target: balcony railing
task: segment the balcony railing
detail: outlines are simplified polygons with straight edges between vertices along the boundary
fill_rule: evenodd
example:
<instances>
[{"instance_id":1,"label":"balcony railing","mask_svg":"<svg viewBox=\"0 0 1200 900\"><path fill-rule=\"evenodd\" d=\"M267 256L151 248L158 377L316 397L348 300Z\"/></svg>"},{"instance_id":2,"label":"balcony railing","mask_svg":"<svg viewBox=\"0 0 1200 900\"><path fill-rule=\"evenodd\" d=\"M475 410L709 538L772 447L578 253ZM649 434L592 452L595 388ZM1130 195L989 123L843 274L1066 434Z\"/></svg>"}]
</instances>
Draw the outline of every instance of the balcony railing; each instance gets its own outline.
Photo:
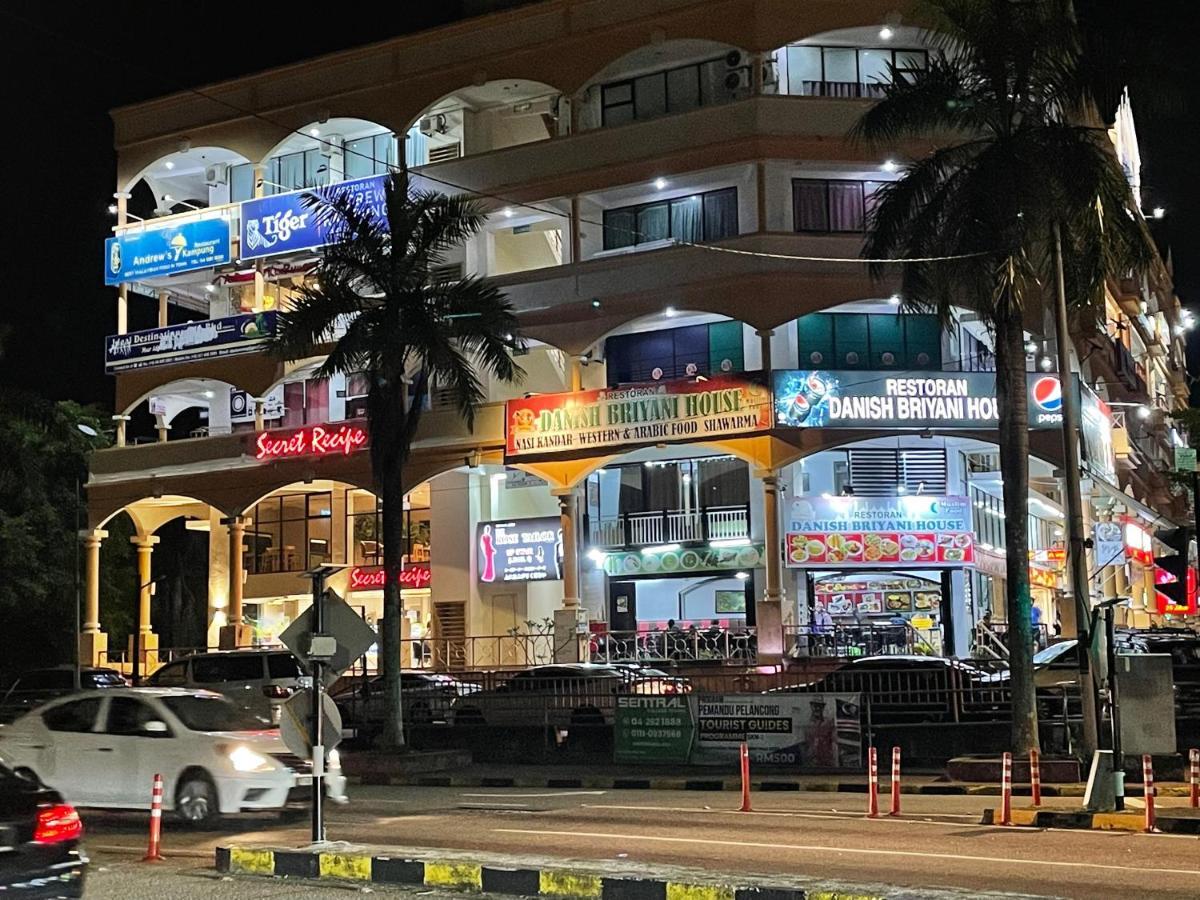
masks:
<instances>
[{"instance_id":1,"label":"balcony railing","mask_svg":"<svg viewBox=\"0 0 1200 900\"><path fill-rule=\"evenodd\" d=\"M593 519L590 524L590 538L593 546L604 549L651 546L678 543L695 543L713 540L734 540L749 539L750 535L748 505L736 506L710 507L691 510L664 510L652 512L623 513L613 517Z\"/></svg>"},{"instance_id":2,"label":"balcony railing","mask_svg":"<svg viewBox=\"0 0 1200 900\"><path fill-rule=\"evenodd\" d=\"M1130 351L1120 340L1112 340L1114 369L1118 377L1126 387L1135 392L1146 393L1146 384Z\"/></svg>"}]
</instances>

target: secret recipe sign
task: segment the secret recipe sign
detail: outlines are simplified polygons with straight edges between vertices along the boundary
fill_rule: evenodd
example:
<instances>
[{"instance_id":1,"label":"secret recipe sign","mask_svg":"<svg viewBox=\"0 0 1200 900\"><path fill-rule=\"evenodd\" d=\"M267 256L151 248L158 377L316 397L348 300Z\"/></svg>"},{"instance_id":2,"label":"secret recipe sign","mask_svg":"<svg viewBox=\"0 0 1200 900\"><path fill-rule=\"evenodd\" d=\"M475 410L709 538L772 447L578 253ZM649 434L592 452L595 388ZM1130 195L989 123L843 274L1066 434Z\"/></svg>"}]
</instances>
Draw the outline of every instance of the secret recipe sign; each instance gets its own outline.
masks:
<instances>
[{"instance_id":1,"label":"secret recipe sign","mask_svg":"<svg viewBox=\"0 0 1200 900\"><path fill-rule=\"evenodd\" d=\"M360 425L342 424L338 425L315 425L292 431L264 431L257 434L255 441L255 459L263 461L335 455L347 455L367 447L369 442L367 430Z\"/></svg>"},{"instance_id":2,"label":"secret recipe sign","mask_svg":"<svg viewBox=\"0 0 1200 900\"><path fill-rule=\"evenodd\" d=\"M511 400L506 403L506 460L594 451L603 448L628 448L663 443L750 434L768 430L772 424L771 393L766 387L740 379L718 377L705 381L677 381L628 385L605 389L534 396Z\"/></svg>"}]
</instances>

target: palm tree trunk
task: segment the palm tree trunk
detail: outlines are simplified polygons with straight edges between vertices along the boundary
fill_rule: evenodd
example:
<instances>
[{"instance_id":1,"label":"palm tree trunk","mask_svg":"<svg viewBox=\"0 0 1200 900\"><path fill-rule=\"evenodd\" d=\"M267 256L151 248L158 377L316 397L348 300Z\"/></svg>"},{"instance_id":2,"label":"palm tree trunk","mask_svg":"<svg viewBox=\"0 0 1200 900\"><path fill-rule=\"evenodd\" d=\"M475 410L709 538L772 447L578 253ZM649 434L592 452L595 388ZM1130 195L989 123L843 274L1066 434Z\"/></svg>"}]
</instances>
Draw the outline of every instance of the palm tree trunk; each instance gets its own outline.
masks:
<instances>
[{"instance_id":1,"label":"palm tree trunk","mask_svg":"<svg viewBox=\"0 0 1200 900\"><path fill-rule=\"evenodd\" d=\"M1028 502L1029 488L1028 391L1025 365L1024 332L1020 311L1005 303L1010 313L998 316L996 327L997 393L999 409L1000 471L1003 482L1003 501L1006 550L1006 604L1012 701L1012 751L1023 756L1039 746L1036 702L1032 668L1033 636L1031 617L1032 602L1028 566Z\"/></svg>"},{"instance_id":2,"label":"palm tree trunk","mask_svg":"<svg viewBox=\"0 0 1200 900\"><path fill-rule=\"evenodd\" d=\"M383 728L379 741L380 748L395 749L405 746L403 721L400 672L401 666L401 619L403 614L400 582L404 544L403 531L403 505L404 497L402 465L397 461L381 477L383 550L384 556L384 588L381 651L386 707Z\"/></svg>"}]
</instances>

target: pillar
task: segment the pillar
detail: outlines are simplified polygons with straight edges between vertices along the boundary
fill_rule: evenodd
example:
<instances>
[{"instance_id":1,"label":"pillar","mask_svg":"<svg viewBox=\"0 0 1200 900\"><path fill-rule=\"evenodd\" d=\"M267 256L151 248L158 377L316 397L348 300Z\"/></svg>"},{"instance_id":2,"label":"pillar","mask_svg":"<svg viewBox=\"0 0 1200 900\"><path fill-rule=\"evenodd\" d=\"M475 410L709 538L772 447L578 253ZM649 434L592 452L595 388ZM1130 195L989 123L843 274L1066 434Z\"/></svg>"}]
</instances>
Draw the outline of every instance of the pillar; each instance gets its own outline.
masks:
<instances>
[{"instance_id":1,"label":"pillar","mask_svg":"<svg viewBox=\"0 0 1200 900\"><path fill-rule=\"evenodd\" d=\"M772 329L757 329L755 333L760 338L761 348L761 362L760 367L764 374L769 374L772 370L772 339L774 333Z\"/></svg>"},{"instance_id":2,"label":"pillar","mask_svg":"<svg viewBox=\"0 0 1200 900\"><path fill-rule=\"evenodd\" d=\"M575 488L555 491L559 500L563 555L563 598L562 607L554 612L554 661L560 663L586 661L587 634L586 613L580 608L579 589L578 541L578 498Z\"/></svg>"},{"instance_id":3,"label":"pillar","mask_svg":"<svg viewBox=\"0 0 1200 900\"><path fill-rule=\"evenodd\" d=\"M254 398L254 418L256 431L261 431L265 430L265 420L264 411L266 402L265 398Z\"/></svg>"},{"instance_id":4,"label":"pillar","mask_svg":"<svg viewBox=\"0 0 1200 900\"><path fill-rule=\"evenodd\" d=\"M767 176L766 163L759 161L756 165L755 179L756 189L756 230L760 233L768 232L767 211Z\"/></svg>"},{"instance_id":5,"label":"pillar","mask_svg":"<svg viewBox=\"0 0 1200 900\"><path fill-rule=\"evenodd\" d=\"M265 165L260 164L253 167L253 175L254 183L253 187L254 197L257 198L264 196L266 169Z\"/></svg>"},{"instance_id":6,"label":"pillar","mask_svg":"<svg viewBox=\"0 0 1200 900\"><path fill-rule=\"evenodd\" d=\"M118 286L117 325L117 334L122 335L128 333L128 287L125 283ZM117 217L116 222L118 226L126 226L128 219L127 204L131 195L126 192L119 191L114 193L117 209Z\"/></svg>"},{"instance_id":7,"label":"pillar","mask_svg":"<svg viewBox=\"0 0 1200 900\"><path fill-rule=\"evenodd\" d=\"M763 598L756 602L756 617L757 653L759 662L777 662L782 659L784 647L782 616L782 579L781 546L779 527L779 481L777 471L771 470L760 475L763 488L763 504L765 547L765 582Z\"/></svg>"},{"instance_id":8,"label":"pillar","mask_svg":"<svg viewBox=\"0 0 1200 900\"><path fill-rule=\"evenodd\" d=\"M252 642L252 629L243 623L244 569L244 544L246 520L238 516L220 520L227 527L229 543L228 558L228 570L227 623L219 629L219 649L232 649L249 646Z\"/></svg>"},{"instance_id":9,"label":"pillar","mask_svg":"<svg viewBox=\"0 0 1200 900\"><path fill-rule=\"evenodd\" d=\"M570 390L576 392L582 390L582 357L570 356Z\"/></svg>"},{"instance_id":10,"label":"pillar","mask_svg":"<svg viewBox=\"0 0 1200 900\"><path fill-rule=\"evenodd\" d=\"M577 263L581 261L581 221L580 202L579 195L571 196L570 207L570 239L569 243L571 256L570 263Z\"/></svg>"},{"instance_id":11,"label":"pillar","mask_svg":"<svg viewBox=\"0 0 1200 900\"><path fill-rule=\"evenodd\" d=\"M107 537L107 532L102 530L80 531L79 536L84 552L84 590L81 632L79 636L79 657L82 664L94 666L107 664L107 635L100 630L99 611L100 564L100 550L103 539Z\"/></svg>"},{"instance_id":12,"label":"pillar","mask_svg":"<svg viewBox=\"0 0 1200 900\"><path fill-rule=\"evenodd\" d=\"M169 315L168 308L168 303L169 293L166 291L159 291L157 296L158 302L158 327L165 328L168 324Z\"/></svg>"},{"instance_id":13,"label":"pillar","mask_svg":"<svg viewBox=\"0 0 1200 900\"><path fill-rule=\"evenodd\" d=\"M152 559L153 548L161 540L156 536L150 535L146 536L139 535L129 538L136 548L138 587L139 593L136 627L142 662L140 672L143 677L152 670L146 663L149 653L158 649L158 635L152 631L151 612L151 599L153 590ZM129 640L129 651L131 659L134 653L134 637L131 633Z\"/></svg>"},{"instance_id":14,"label":"pillar","mask_svg":"<svg viewBox=\"0 0 1200 900\"><path fill-rule=\"evenodd\" d=\"M132 418L127 415L115 415L111 417L115 424L115 446L122 447L126 446L126 423Z\"/></svg>"}]
</instances>

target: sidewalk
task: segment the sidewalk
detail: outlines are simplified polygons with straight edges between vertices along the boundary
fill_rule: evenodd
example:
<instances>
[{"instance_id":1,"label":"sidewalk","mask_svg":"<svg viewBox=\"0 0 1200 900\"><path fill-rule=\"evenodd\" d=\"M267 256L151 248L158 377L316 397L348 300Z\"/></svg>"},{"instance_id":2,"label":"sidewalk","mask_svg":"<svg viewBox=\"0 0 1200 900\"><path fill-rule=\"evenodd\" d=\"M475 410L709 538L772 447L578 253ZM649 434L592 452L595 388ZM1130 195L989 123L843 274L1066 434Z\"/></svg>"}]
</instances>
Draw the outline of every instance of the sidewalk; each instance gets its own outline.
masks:
<instances>
[{"instance_id":1,"label":"sidewalk","mask_svg":"<svg viewBox=\"0 0 1200 900\"><path fill-rule=\"evenodd\" d=\"M1014 807L1011 814L1011 826L1028 828L1136 832L1145 832L1145 813L1144 802L1139 796L1126 796L1125 810L1121 812L1090 813L1079 809ZM1187 791L1166 793L1160 785L1156 799L1155 832L1183 835L1200 835L1200 809L1194 809L1185 804L1171 803L1174 798L1186 796ZM983 813L983 824L999 824L1000 814L996 808L988 808ZM1162 798L1171 798L1165 804Z\"/></svg>"}]
</instances>

